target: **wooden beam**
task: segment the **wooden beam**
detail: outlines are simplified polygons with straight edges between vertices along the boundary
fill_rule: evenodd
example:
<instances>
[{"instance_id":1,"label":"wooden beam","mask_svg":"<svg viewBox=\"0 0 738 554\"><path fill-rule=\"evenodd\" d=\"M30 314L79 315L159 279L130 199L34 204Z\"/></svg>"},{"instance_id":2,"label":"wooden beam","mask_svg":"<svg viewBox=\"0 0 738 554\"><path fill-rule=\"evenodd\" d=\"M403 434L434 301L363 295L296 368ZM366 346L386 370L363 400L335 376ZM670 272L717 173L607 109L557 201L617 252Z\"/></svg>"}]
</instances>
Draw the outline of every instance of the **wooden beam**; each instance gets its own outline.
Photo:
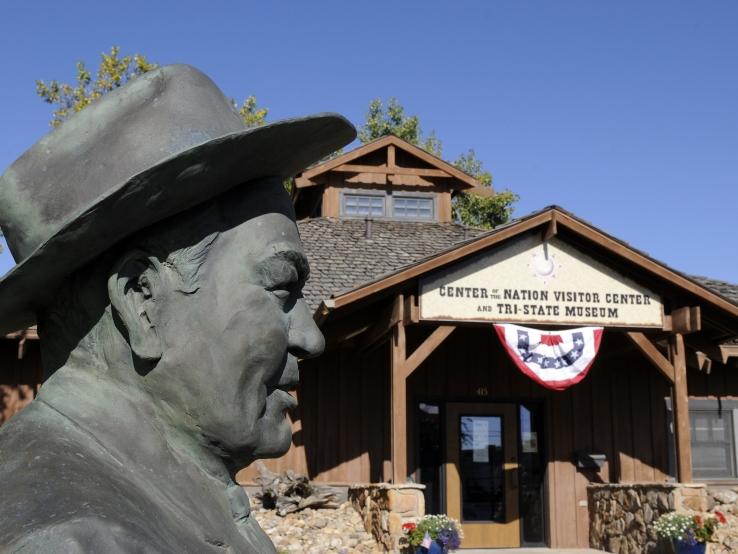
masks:
<instances>
[{"instance_id":1,"label":"wooden beam","mask_svg":"<svg viewBox=\"0 0 738 554\"><path fill-rule=\"evenodd\" d=\"M688 368L693 368L698 371L703 372L709 375L711 373L712 365L712 360L707 355L702 352L687 348L686 354L687 358L686 360Z\"/></svg>"},{"instance_id":2,"label":"wooden beam","mask_svg":"<svg viewBox=\"0 0 738 554\"><path fill-rule=\"evenodd\" d=\"M393 328L391 346L391 448L392 470L392 482L398 484L407 481L407 417L405 363L406 359L406 339L403 318L400 318ZM404 300L402 295L397 295L397 302L400 306L404 306Z\"/></svg>"},{"instance_id":3,"label":"wooden beam","mask_svg":"<svg viewBox=\"0 0 738 554\"><path fill-rule=\"evenodd\" d=\"M734 344L728 344L726 345L720 345L720 351L722 355L723 364L727 363L728 359L732 357L738 357L738 345Z\"/></svg>"},{"instance_id":4,"label":"wooden beam","mask_svg":"<svg viewBox=\"0 0 738 554\"><path fill-rule=\"evenodd\" d=\"M344 183L355 183L363 185L386 185L388 175L376 173L358 173L344 179Z\"/></svg>"},{"instance_id":5,"label":"wooden beam","mask_svg":"<svg viewBox=\"0 0 738 554\"><path fill-rule=\"evenodd\" d=\"M422 177L414 175L392 174L387 175L390 182L395 185L417 186L428 187L433 187L438 185Z\"/></svg>"},{"instance_id":6,"label":"wooden beam","mask_svg":"<svg viewBox=\"0 0 738 554\"><path fill-rule=\"evenodd\" d=\"M556 235L558 230L557 227L557 221L556 212L552 212L551 219L549 223L545 228L542 235L542 238L544 242L548 241Z\"/></svg>"},{"instance_id":7,"label":"wooden beam","mask_svg":"<svg viewBox=\"0 0 738 554\"><path fill-rule=\"evenodd\" d=\"M21 360L24 358L26 349L26 338L25 336L19 341L18 345L17 360Z\"/></svg>"},{"instance_id":8,"label":"wooden beam","mask_svg":"<svg viewBox=\"0 0 738 554\"><path fill-rule=\"evenodd\" d=\"M396 165L396 150L395 145L391 144L387 148L387 166L390 168L394 168Z\"/></svg>"},{"instance_id":9,"label":"wooden beam","mask_svg":"<svg viewBox=\"0 0 738 554\"><path fill-rule=\"evenodd\" d=\"M688 393L686 369L686 351L683 337L679 332L669 337L669 356L675 372L674 384L672 388L674 411L673 409L677 465L677 481L683 483L692 483L692 467L688 399Z\"/></svg>"},{"instance_id":10,"label":"wooden beam","mask_svg":"<svg viewBox=\"0 0 738 554\"><path fill-rule=\"evenodd\" d=\"M664 330L670 332L683 334L690 334L701 330L701 310L700 306L694 306L690 307L683 307L673 310L672 313L664 318Z\"/></svg>"},{"instance_id":11,"label":"wooden beam","mask_svg":"<svg viewBox=\"0 0 738 554\"><path fill-rule=\"evenodd\" d=\"M456 325L440 325L430 335L413 353L406 361L404 365L405 377L409 377L426 358L456 329Z\"/></svg>"},{"instance_id":12,"label":"wooden beam","mask_svg":"<svg viewBox=\"0 0 738 554\"><path fill-rule=\"evenodd\" d=\"M672 385L675 380L675 371L672 364L661 352L646 335L640 332L625 332L626 336L637 346L646 357L662 374Z\"/></svg>"},{"instance_id":13,"label":"wooden beam","mask_svg":"<svg viewBox=\"0 0 738 554\"><path fill-rule=\"evenodd\" d=\"M409 175L427 177L453 178L448 172L438 169L426 168L410 168L398 166L390 167L384 165L380 165L342 164L332 170L338 172L363 173L394 174L399 175Z\"/></svg>"},{"instance_id":14,"label":"wooden beam","mask_svg":"<svg viewBox=\"0 0 738 554\"><path fill-rule=\"evenodd\" d=\"M417 303L417 297L413 294L406 296L405 300L404 315L404 321L406 325L411 324L415 324L419 323L419 307Z\"/></svg>"},{"instance_id":15,"label":"wooden beam","mask_svg":"<svg viewBox=\"0 0 738 554\"><path fill-rule=\"evenodd\" d=\"M715 363L724 364L727 362L727 357L725 356L721 345L704 338L700 335L694 335L694 334L684 338L688 347L694 350L700 351Z\"/></svg>"},{"instance_id":16,"label":"wooden beam","mask_svg":"<svg viewBox=\"0 0 738 554\"><path fill-rule=\"evenodd\" d=\"M295 183L296 188L300 189L303 188L314 186L318 184L313 181L304 177L295 177L294 181Z\"/></svg>"},{"instance_id":17,"label":"wooden beam","mask_svg":"<svg viewBox=\"0 0 738 554\"><path fill-rule=\"evenodd\" d=\"M365 351L370 349L388 334L398 322L401 316L404 312L403 307L399 305L400 297L396 297L393 302L388 304L382 308L374 319L374 324L370 327L362 338L359 345L359 351Z\"/></svg>"}]
</instances>

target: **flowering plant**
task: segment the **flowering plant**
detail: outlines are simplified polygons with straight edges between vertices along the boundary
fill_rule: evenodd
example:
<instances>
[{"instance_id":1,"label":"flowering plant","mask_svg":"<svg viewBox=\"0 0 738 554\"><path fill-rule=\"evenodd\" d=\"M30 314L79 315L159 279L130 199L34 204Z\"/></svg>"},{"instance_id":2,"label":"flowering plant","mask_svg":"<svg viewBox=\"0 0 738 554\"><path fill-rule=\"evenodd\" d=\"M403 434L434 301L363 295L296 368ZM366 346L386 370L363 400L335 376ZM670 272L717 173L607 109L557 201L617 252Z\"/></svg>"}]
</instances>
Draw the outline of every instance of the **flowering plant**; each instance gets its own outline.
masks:
<instances>
[{"instance_id":1,"label":"flowering plant","mask_svg":"<svg viewBox=\"0 0 738 554\"><path fill-rule=\"evenodd\" d=\"M663 537L686 542L691 544L702 543L711 541L716 530L719 525L726 523L726 518L721 512L716 511L714 516L704 517L700 515L695 515L691 516L674 512L662 514L654 524L654 528L658 534Z\"/></svg>"},{"instance_id":2,"label":"flowering plant","mask_svg":"<svg viewBox=\"0 0 738 554\"><path fill-rule=\"evenodd\" d=\"M432 541L438 542L442 546L444 553L450 550L459 549L463 535L459 522L445 515L426 515L417 524L411 523L407 523L402 526L403 531L410 545L416 547L421 546L428 549Z\"/></svg>"}]
</instances>

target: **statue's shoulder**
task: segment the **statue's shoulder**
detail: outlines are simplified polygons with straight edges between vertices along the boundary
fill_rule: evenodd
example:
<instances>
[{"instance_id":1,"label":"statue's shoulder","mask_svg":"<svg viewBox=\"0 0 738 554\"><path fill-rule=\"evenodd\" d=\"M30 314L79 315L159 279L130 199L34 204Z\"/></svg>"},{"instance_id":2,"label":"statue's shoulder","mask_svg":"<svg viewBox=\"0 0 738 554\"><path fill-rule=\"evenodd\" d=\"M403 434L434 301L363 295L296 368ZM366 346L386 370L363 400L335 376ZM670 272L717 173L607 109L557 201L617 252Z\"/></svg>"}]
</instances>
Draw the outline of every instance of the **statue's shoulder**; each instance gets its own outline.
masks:
<instances>
[{"instance_id":1,"label":"statue's shoulder","mask_svg":"<svg viewBox=\"0 0 738 554\"><path fill-rule=\"evenodd\" d=\"M0 428L0 480L3 484L3 500L0 505L0 552L146 552L138 542L137 520L126 521L121 518L120 506L130 501L126 498L130 491L122 471L115 471L113 459L81 431L62 419L43 403L34 402ZM102 546L90 549L91 544Z\"/></svg>"},{"instance_id":2,"label":"statue's shoulder","mask_svg":"<svg viewBox=\"0 0 738 554\"><path fill-rule=\"evenodd\" d=\"M96 552L103 552L112 554L162 552L161 548L157 546L155 541L138 533L136 529L128 526L121 522L88 515L81 517L62 517L52 523L38 525L33 528L6 538L1 544L0 551L4 553L77 554Z\"/></svg>"}]
</instances>

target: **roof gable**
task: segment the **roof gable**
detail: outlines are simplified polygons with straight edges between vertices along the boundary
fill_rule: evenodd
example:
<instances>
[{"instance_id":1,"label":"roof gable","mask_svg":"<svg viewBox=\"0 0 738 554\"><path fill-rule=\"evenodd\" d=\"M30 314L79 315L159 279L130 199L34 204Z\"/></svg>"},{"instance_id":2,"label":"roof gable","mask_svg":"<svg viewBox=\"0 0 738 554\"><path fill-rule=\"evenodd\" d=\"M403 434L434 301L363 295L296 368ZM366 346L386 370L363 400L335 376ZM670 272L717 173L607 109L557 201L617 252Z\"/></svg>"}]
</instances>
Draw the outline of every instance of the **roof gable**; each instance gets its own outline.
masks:
<instances>
[{"instance_id":1,"label":"roof gable","mask_svg":"<svg viewBox=\"0 0 738 554\"><path fill-rule=\"evenodd\" d=\"M380 175L392 182L396 179L406 184L414 180L418 184L434 182L456 190L464 190L482 186L471 176L445 161L412 144L393 135L388 135L361 146L351 151L312 167L304 171L295 178L296 188L302 189L323 184L327 173L334 172L352 174L370 174Z\"/></svg>"}]
</instances>

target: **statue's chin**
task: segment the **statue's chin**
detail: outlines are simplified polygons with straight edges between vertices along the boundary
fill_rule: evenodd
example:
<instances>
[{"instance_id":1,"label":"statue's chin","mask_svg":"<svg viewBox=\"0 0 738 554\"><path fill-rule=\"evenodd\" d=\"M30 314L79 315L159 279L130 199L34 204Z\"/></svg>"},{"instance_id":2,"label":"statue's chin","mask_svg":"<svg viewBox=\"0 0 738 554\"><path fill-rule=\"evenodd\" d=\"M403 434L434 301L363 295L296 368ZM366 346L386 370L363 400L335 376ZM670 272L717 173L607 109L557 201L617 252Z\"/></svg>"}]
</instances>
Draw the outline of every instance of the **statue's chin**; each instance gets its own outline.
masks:
<instances>
[{"instance_id":1,"label":"statue's chin","mask_svg":"<svg viewBox=\"0 0 738 554\"><path fill-rule=\"evenodd\" d=\"M266 415L257 422L257 431L249 440L249 444L239 448L229 448L226 455L237 471L249 465L258 459L282 457L289 449L292 441L292 433L290 423L286 415L280 413L271 417ZM254 441L254 435L258 438Z\"/></svg>"},{"instance_id":2,"label":"statue's chin","mask_svg":"<svg viewBox=\"0 0 738 554\"><path fill-rule=\"evenodd\" d=\"M264 458L272 458L282 456L289 450L292 440L292 433L289 419L284 415L280 414L273 419L266 417L259 421L259 442L254 451L254 455L255 459ZM278 422L273 420L278 418Z\"/></svg>"}]
</instances>

